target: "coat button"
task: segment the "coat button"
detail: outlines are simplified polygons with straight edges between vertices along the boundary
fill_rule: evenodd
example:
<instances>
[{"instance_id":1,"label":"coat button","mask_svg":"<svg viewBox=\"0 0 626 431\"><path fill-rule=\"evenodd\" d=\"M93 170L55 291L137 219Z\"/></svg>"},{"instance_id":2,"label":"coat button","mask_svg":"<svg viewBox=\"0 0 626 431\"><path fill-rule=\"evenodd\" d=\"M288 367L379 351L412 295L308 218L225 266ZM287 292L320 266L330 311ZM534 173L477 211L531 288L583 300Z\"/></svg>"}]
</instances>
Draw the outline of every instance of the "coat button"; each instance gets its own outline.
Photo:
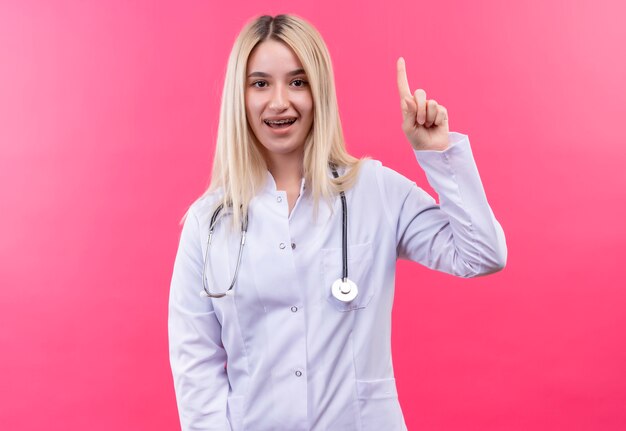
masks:
<instances>
[{"instance_id":1,"label":"coat button","mask_svg":"<svg viewBox=\"0 0 626 431\"><path fill-rule=\"evenodd\" d=\"M280 243L279 246L280 249L284 249L286 247L284 243Z\"/></svg>"},{"instance_id":2,"label":"coat button","mask_svg":"<svg viewBox=\"0 0 626 431\"><path fill-rule=\"evenodd\" d=\"M302 376L302 372L299 370L298 369L295 373L296 376L298 377Z\"/></svg>"},{"instance_id":3,"label":"coat button","mask_svg":"<svg viewBox=\"0 0 626 431\"><path fill-rule=\"evenodd\" d=\"M293 306L291 308L292 313L293 312L297 312L298 308L299 307Z\"/></svg>"},{"instance_id":4,"label":"coat button","mask_svg":"<svg viewBox=\"0 0 626 431\"><path fill-rule=\"evenodd\" d=\"M296 248L296 244L295 243L291 243L291 248L294 249Z\"/></svg>"},{"instance_id":5,"label":"coat button","mask_svg":"<svg viewBox=\"0 0 626 431\"><path fill-rule=\"evenodd\" d=\"M276 199L278 203L281 203L282 201L282 197L280 196L279 195Z\"/></svg>"}]
</instances>

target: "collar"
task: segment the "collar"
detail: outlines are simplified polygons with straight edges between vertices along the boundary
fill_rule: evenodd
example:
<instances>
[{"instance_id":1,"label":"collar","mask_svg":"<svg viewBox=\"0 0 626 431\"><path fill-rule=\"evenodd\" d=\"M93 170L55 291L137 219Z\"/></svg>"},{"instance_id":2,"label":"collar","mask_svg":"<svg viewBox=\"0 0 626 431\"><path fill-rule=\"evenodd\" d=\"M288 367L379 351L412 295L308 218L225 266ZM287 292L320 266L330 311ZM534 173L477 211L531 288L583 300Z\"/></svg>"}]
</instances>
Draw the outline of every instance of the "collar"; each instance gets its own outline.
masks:
<instances>
[{"instance_id":1,"label":"collar","mask_svg":"<svg viewBox=\"0 0 626 431\"><path fill-rule=\"evenodd\" d=\"M261 189L261 194L270 194L274 195L278 192L276 184L274 179L272 175L268 169L266 172L266 179L265 183ZM301 179L300 192L299 192L302 197L308 190L310 192L309 188L306 185L306 181L304 177ZM347 170L345 166L339 166L336 168L339 176L344 176ZM332 170L329 167L328 172L329 177L333 178Z\"/></svg>"},{"instance_id":2,"label":"collar","mask_svg":"<svg viewBox=\"0 0 626 431\"><path fill-rule=\"evenodd\" d=\"M266 179L265 184L262 189L262 194L275 194L278 192L276 184L274 179L272 175L268 170L266 173ZM307 190L305 177L301 178L300 193L301 196Z\"/></svg>"}]
</instances>

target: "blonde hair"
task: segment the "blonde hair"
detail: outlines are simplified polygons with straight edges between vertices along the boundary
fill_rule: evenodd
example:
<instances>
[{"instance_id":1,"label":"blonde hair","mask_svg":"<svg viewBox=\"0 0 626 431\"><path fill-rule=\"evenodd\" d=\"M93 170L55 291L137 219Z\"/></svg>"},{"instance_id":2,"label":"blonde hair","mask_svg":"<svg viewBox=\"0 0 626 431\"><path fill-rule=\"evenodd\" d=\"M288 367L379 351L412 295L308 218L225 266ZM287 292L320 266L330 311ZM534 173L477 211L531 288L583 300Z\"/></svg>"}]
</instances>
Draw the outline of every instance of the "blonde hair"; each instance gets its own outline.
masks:
<instances>
[{"instance_id":1,"label":"blonde hair","mask_svg":"<svg viewBox=\"0 0 626 431\"><path fill-rule=\"evenodd\" d=\"M341 191L349 189L355 182L362 161L350 155L346 150L339 115L331 59L327 48L321 36L313 26L295 15L284 14L273 17L266 15L255 18L246 24L236 39L229 57L222 96L217 137L217 142L210 185L201 197L222 189L221 203L243 210L233 212L233 226L239 226L251 200L265 183L267 176L267 166L256 139L247 121L245 105L245 85L248 59L256 46L269 39L279 41L292 49L301 62L311 89L314 110L312 127L305 141L303 169L305 180L312 193L316 210L321 199L329 201ZM329 164L347 168L346 173L336 179L329 176Z\"/></svg>"}]
</instances>

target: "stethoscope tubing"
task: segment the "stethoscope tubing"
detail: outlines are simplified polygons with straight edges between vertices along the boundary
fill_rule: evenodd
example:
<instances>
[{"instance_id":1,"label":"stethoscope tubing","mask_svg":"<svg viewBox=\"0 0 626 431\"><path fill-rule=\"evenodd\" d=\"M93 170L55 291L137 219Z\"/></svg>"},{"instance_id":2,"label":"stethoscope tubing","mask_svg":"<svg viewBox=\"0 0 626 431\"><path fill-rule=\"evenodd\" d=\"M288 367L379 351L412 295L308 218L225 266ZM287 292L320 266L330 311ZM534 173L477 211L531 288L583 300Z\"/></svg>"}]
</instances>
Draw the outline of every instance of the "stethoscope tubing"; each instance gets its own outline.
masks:
<instances>
[{"instance_id":1,"label":"stethoscope tubing","mask_svg":"<svg viewBox=\"0 0 626 431\"><path fill-rule=\"evenodd\" d=\"M248 226L248 217L246 213L242 219L241 236L237 261L235 272L230 285L227 291L223 293L211 293L208 284L207 277L206 279L207 266L210 266L209 252L215 228L216 225L219 219L218 217L225 205L222 202L215 210L212 215L210 223L209 232L205 254L202 279L203 283L203 291L200 293L207 297L220 298L226 296L232 291L237 279L242 257Z\"/></svg>"},{"instance_id":2,"label":"stethoscope tubing","mask_svg":"<svg viewBox=\"0 0 626 431\"><path fill-rule=\"evenodd\" d=\"M348 278L348 271L347 240L348 221L347 216L347 204L345 195L344 191L340 191L340 195L342 207L342 261L343 265L342 276L342 281L346 282ZM332 171L334 178L338 178L337 170L333 167Z\"/></svg>"}]
</instances>

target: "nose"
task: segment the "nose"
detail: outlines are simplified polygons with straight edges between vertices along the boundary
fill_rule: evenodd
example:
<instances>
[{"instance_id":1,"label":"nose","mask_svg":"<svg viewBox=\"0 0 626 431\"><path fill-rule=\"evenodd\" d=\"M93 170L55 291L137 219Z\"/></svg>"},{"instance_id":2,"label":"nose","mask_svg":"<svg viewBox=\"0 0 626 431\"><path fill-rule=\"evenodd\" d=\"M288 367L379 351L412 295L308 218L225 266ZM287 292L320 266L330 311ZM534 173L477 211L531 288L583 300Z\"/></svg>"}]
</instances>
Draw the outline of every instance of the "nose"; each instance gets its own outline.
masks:
<instances>
[{"instance_id":1,"label":"nose","mask_svg":"<svg viewBox=\"0 0 626 431\"><path fill-rule=\"evenodd\" d=\"M279 85L275 85L271 95L271 101L270 99L269 109L278 112L286 110L289 106L288 96L287 91L282 85L278 84Z\"/></svg>"}]
</instances>

